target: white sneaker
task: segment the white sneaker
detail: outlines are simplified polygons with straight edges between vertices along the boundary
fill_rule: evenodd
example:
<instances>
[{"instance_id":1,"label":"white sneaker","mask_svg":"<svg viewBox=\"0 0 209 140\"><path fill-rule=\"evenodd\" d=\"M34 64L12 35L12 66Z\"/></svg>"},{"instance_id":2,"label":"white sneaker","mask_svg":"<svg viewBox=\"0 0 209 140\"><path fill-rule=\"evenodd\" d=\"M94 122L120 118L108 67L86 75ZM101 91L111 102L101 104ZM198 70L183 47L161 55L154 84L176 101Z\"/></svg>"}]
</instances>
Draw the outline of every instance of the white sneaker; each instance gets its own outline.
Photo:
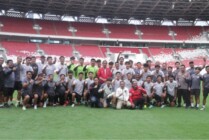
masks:
<instances>
[{"instance_id":1,"label":"white sneaker","mask_svg":"<svg viewBox=\"0 0 209 140\"><path fill-rule=\"evenodd\" d=\"M47 102L45 100L43 107L44 108L48 107L47 106Z\"/></svg>"},{"instance_id":2,"label":"white sneaker","mask_svg":"<svg viewBox=\"0 0 209 140\"><path fill-rule=\"evenodd\" d=\"M165 106L166 105L161 105L161 108L164 108Z\"/></svg>"},{"instance_id":3,"label":"white sneaker","mask_svg":"<svg viewBox=\"0 0 209 140\"><path fill-rule=\"evenodd\" d=\"M199 110L204 111L206 109L203 107Z\"/></svg>"},{"instance_id":4,"label":"white sneaker","mask_svg":"<svg viewBox=\"0 0 209 140\"><path fill-rule=\"evenodd\" d=\"M150 104L149 109L153 108L153 105L151 105Z\"/></svg>"},{"instance_id":5,"label":"white sneaker","mask_svg":"<svg viewBox=\"0 0 209 140\"><path fill-rule=\"evenodd\" d=\"M183 107L186 107L186 104L184 102Z\"/></svg>"},{"instance_id":6,"label":"white sneaker","mask_svg":"<svg viewBox=\"0 0 209 140\"><path fill-rule=\"evenodd\" d=\"M37 105L34 105L34 109L37 110Z\"/></svg>"},{"instance_id":7,"label":"white sneaker","mask_svg":"<svg viewBox=\"0 0 209 140\"><path fill-rule=\"evenodd\" d=\"M25 105L24 107L23 105L22 110L25 111L26 109Z\"/></svg>"},{"instance_id":8,"label":"white sneaker","mask_svg":"<svg viewBox=\"0 0 209 140\"><path fill-rule=\"evenodd\" d=\"M75 107L75 104L72 104L71 107Z\"/></svg>"}]
</instances>

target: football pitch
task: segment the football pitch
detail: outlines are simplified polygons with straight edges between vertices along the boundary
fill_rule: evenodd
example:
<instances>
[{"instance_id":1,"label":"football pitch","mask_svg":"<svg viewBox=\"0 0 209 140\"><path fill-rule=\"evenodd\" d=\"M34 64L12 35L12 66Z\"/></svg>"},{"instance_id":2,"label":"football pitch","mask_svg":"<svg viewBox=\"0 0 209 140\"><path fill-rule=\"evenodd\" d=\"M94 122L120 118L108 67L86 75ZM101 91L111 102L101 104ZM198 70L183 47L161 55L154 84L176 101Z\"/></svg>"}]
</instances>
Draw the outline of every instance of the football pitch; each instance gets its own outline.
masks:
<instances>
[{"instance_id":1,"label":"football pitch","mask_svg":"<svg viewBox=\"0 0 209 140\"><path fill-rule=\"evenodd\" d=\"M139 110L132 110L98 109L81 106L76 106L75 108L69 107L58 107L38 108L38 110L30 109L23 111L19 108L14 107L7 109L6 108L0 109L0 139L4 140L7 139L74 139L179 139L209 139L209 107L204 111L197 110L193 109L177 108L176 107L172 108L167 107L162 109L158 108Z\"/></svg>"}]
</instances>

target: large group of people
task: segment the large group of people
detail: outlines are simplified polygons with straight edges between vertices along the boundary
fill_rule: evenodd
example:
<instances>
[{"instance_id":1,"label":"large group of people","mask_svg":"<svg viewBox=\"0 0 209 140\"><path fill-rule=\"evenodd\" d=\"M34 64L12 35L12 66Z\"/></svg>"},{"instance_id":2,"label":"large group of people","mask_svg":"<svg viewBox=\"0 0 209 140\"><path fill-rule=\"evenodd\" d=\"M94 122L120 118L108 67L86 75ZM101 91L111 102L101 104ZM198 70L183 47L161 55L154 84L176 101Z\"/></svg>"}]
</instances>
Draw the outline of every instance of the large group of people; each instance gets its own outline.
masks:
<instances>
[{"instance_id":1,"label":"large group of people","mask_svg":"<svg viewBox=\"0 0 209 140\"><path fill-rule=\"evenodd\" d=\"M206 60L204 57L202 67L195 67L193 60L189 64L190 68L186 69L185 65L180 62L175 62L175 68L169 66L165 63L156 62L152 64L153 62L149 60L145 63L141 65L140 60L135 65L132 60L124 62L124 58L119 55L116 62L108 62L104 59L103 61L92 58L90 64L86 65L83 57L78 59L80 60L75 64L75 57L71 56L69 65L66 64L64 56L60 56L58 61L49 56L48 57L42 56L40 58L40 62L37 62L36 57L26 57L24 60L22 57L18 56L15 63L11 60L4 61L3 57L0 57L0 107L6 108L13 105L22 107L22 110L29 108L37 109L41 107L45 108L49 106L68 106L75 107L83 104L86 106L100 108L112 108L121 109L125 108L130 109L140 109L158 107L164 108L165 106L176 107L194 108L196 109L205 110L206 101L209 91L209 66L206 65ZM15 103L13 100L13 95L16 90L17 92L17 98ZM203 97L202 106L200 106L200 93L203 93ZM201 75L200 72L203 69L207 70L205 74Z\"/></svg>"}]
</instances>

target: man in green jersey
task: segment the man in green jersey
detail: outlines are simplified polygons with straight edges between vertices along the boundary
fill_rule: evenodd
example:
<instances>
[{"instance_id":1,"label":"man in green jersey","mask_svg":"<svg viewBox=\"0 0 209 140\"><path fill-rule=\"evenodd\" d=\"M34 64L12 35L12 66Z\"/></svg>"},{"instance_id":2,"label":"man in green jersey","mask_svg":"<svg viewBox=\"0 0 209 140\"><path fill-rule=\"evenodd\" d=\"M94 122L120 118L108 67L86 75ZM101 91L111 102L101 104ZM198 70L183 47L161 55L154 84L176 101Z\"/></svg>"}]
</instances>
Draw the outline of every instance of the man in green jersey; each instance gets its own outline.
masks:
<instances>
[{"instance_id":1,"label":"man in green jersey","mask_svg":"<svg viewBox=\"0 0 209 140\"><path fill-rule=\"evenodd\" d=\"M85 70L86 74L86 78L88 78L87 74L90 72L94 73L93 74L93 78L97 76L98 67L94 66L96 65L96 61L93 57L91 60L91 62L90 66L85 66L84 72Z\"/></svg>"},{"instance_id":2,"label":"man in green jersey","mask_svg":"<svg viewBox=\"0 0 209 140\"><path fill-rule=\"evenodd\" d=\"M75 57L73 56L71 57L70 58L70 63L71 61L70 65L67 66L68 70L69 71L73 71L73 75L75 76L74 67L75 69Z\"/></svg>"}]
</instances>

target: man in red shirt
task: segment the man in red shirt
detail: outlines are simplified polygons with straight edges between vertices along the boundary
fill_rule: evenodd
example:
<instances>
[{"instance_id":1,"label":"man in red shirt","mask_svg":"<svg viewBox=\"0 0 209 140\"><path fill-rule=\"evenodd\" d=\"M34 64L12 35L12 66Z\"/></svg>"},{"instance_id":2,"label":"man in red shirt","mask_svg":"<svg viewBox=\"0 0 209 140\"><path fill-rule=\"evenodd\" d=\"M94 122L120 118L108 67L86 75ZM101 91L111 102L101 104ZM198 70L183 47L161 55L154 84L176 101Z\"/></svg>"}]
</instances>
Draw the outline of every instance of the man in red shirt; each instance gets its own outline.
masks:
<instances>
[{"instance_id":1,"label":"man in red shirt","mask_svg":"<svg viewBox=\"0 0 209 140\"><path fill-rule=\"evenodd\" d=\"M142 89L144 88L138 86L137 83L137 81L133 81L132 86L132 87L129 92L130 94L129 100L131 108L133 109L137 106L139 106L140 109L143 109L144 103L145 99L144 101L144 97L146 97L146 93L145 89Z\"/></svg>"},{"instance_id":2,"label":"man in red shirt","mask_svg":"<svg viewBox=\"0 0 209 140\"><path fill-rule=\"evenodd\" d=\"M102 83L106 82L107 79L112 77L112 73L110 69L110 68L107 67L107 62L105 59L102 63L103 66L100 68L99 69L97 73L98 76L100 81L100 84L104 84Z\"/></svg>"}]
</instances>

